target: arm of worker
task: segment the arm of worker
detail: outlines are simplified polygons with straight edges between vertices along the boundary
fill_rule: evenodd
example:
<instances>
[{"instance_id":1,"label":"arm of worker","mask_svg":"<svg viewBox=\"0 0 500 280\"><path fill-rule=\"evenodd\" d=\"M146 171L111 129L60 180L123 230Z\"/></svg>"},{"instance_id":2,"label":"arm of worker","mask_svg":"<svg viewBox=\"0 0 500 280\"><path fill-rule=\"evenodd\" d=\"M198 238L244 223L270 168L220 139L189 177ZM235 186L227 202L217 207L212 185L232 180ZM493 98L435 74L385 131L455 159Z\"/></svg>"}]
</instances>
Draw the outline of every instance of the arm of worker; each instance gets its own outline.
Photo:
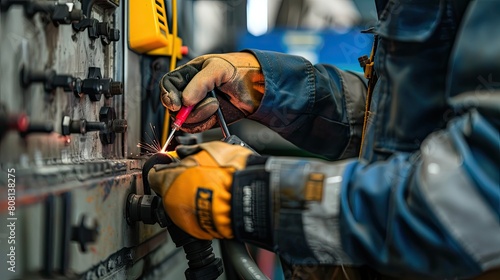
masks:
<instances>
[{"instance_id":1,"label":"arm of worker","mask_svg":"<svg viewBox=\"0 0 500 280\"><path fill-rule=\"evenodd\" d=\"M286 262L311 266L315 264L357 265L365 264L389 275L440 278L471 277L483 271L500 266L500 155L499 141L500 119L500 93L481 95L474 93L457 97L453 100L456 110L462 114L451 121L446 129L429 135L418 153L398 153L384 161L368 165L361 161L326 162L322 161L271 157L260 167L251 166L235 174L233 184L232 219L235 238L276 250ZM266 200L271 212L254 211L263 208Z\"/></svg>"},{"instance_id":2,"label":"arm of worker","mask_svg":"<svg viewBox=\"0 0 500 280\"><path fill-rule=\"evenodd\" d=\"M217 141L191 146L181 146L176 150L182 160L174 164L155 166L148 175L151 187L162 196L165 209L175 224L196 238L234 238L276 251L286 262L311 266L318 265L369 265L382 272L395 276L418 275L435 278L469 277L500 265L500 152L498 144L500 125L500 91L493 94L462 96L453 99L459 116L451 120L447 128L429 135L417 153L398 153L385 161L369 164L356 160L331 162L314 159L253 156L246 148Z\"/></svg>"},{"instance_id":3,"label":"arm of worker","mask_svg":"<svg viewBox=\"0 0 500 280\"><path fill-rule=\"evenodd\" d=\"M341 70L333 66L320 64L314 65L302 57L267 51L247 50L239 53L213 54L198 57L164 76L160 84L162 103L175 115L182 105L195 107L180 130L191 133L204 131L216 125L215 111L220 106L228 123L232 123L243 118L253 119L269 127L299 147L330 159L337 159L358 156L365 106L366 81L361 75ZM214 89L218 93L216 99L205 94Z\"/></svg>"},{"instance_id":4,"label":"arm of worker","mask_svg":"<svg viewBox=\"0 0 500 280\"><path fill-rule=\"evenodd\" d=\"M361 138L365 108L366 82L362 74L342 70L332 65L324 64L318 64L314 65L303 57L267 51L255 50L247 50L254 54L261 66L265 82L265 93L257 110L247 118L261 123L275 131L286 139L299 147L332 160L357 156Z\"/></svg>"}]
</instances>

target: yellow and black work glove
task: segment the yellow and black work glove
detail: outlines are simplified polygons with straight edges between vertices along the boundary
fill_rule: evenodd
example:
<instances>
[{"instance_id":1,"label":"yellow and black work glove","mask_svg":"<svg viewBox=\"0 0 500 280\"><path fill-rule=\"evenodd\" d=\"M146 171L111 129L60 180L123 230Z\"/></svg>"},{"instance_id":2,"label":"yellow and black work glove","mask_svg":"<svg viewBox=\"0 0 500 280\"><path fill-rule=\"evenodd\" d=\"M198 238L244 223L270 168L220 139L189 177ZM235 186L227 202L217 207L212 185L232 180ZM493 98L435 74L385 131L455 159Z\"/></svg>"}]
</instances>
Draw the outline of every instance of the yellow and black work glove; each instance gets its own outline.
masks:
<instances>
[{"instance_id":1,"label":"yellow and black work glove","mask_svg":"<svg viewBox=\"0 0 500 280\"><path fill-rule=\"evenodd\" d=\"M162 196L164 207L168 215L176 225L189 234L199 239L210 240L216 238L220 239L224 238L228 239L233 238L233 231L231 225L231 188L233 173L244 168L248 157L253 153L249 150L237 145L231 145L223 142L215 141L192 146L179 146L176 151L181 160L177 163L158 165L151 169L148 175L148 179L151 186L156 193Z\"/></svg>"},{"instance_id":2,"label":"yellow and black work glove","mask_svg":"<svg viewBox=\"0 0 500 280\"><path fill-rule=\"evenodd\" d=\"M265 90L263 74L259 63L253 54L244 52L204 55L196 58L163 76L160 85L162 102L167 109L175 115L182 105L187 106L196 105L184 124L180 129L189 133L201 132L211 128L216 124L216 118L214 114L219 106L221 106L227 123L232 123L245 117L255 112L259 105ZM215 89L219 98L207 97L207 93Z\"/></svg>"}]
</instances>

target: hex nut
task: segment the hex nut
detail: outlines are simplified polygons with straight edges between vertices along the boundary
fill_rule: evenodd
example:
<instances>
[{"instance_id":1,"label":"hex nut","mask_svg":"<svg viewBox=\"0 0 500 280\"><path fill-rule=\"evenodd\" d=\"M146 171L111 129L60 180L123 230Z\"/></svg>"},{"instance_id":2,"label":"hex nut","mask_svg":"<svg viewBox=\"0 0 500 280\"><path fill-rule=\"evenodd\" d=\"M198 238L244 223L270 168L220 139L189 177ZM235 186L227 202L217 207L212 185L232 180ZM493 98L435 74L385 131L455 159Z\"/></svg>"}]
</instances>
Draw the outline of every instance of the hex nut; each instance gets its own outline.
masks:
<instances>
[{"instance_id":1,"label":"hex nut","mask_svg":"<svg viewBox=\"0 0 500 280\"><path fill-rule=\"evenodd\" d=\"M102 87L99 81L99 79L95 78L89 78L82 81L81 92L88 95L90 100L93 101L99 101L101 98L101 87Z\"/></svg>"},{"instance_id":2,"label":"hex nut","mask_svg":"<svg viewBox=\"0 0 500 280\"><path fill-rule=\"evenodd\" d=\"M115 118L115 112L113 108L112 107L102 106L99 113L99 121L103 122L108 123L114 120Z\"/></svg>"}]
</instances>

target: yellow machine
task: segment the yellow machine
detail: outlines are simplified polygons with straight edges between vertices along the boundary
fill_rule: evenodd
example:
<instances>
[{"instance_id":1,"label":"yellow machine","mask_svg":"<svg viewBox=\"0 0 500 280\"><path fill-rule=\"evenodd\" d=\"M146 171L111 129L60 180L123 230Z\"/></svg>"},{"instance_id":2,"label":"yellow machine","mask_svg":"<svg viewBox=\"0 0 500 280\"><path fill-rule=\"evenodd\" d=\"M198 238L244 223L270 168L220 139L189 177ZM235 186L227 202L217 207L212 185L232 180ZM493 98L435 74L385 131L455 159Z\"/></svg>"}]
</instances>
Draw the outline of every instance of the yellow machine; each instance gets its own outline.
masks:
<instances>
[{"instance_id":1,"label":"yellow machine","mask_svg":"<svg viewBox=\"0 0 500 280\"><path fill-rule=\"evenodd\" d=\"M144 53L150 55L159 55L172 56L172 58L181 59L183 55L187 54L187 47L182 45L182 39L177 36L177 23L176 0L172 1L173 10L172 15L172 33L169 29L166 11L163 1L151 0L147 1L141 0L131 0L129 6L129 40L130 48L139 53Z\"/></svg>"}]
</instances>

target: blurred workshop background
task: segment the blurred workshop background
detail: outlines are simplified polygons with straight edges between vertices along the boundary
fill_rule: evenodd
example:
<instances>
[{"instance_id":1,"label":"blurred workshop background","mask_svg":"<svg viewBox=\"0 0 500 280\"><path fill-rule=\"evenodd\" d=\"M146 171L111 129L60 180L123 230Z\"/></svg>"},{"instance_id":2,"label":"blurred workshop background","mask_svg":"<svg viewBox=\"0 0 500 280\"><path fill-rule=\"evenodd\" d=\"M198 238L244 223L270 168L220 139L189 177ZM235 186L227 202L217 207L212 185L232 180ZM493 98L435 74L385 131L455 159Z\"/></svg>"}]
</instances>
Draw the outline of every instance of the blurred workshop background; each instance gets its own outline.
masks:
<instances>
[{"instance_id":1,"label":"blurred workshop background","mask_svg":"<svg viewBox=\"0 0 500 280\"><path fill-rule=\"evenodd\" d=\"M158 150L170 129L170 119L159 99L158 80L167 72L199 55L210 53L232 52L252 48L283 52L302 56L314 63L331 63L343 69L362 72L357 57L370 54L373 35L360 32L374 26L376 15L372 0L72 0L0 0L0 170L0 264L0 279L183 279L188 262L181 246L167 231L161 205L143 181L143 165ZM229 131L262 154L308 155L260 124L245 120L229 126ZM250 261L240 247L215 241L212 246L216 256L222 258L225 273L219 279L233 279L244 270L251 270ZM260 270L272 279L283 279L277 259L267 251L249 248ZM190 143L222 139L220 128L196 135L177 135L176 143ZM204 255L217 270L221 265L210 256ZM209 279L194 273L193 279Z\"/></svg>"}]
</instances>

